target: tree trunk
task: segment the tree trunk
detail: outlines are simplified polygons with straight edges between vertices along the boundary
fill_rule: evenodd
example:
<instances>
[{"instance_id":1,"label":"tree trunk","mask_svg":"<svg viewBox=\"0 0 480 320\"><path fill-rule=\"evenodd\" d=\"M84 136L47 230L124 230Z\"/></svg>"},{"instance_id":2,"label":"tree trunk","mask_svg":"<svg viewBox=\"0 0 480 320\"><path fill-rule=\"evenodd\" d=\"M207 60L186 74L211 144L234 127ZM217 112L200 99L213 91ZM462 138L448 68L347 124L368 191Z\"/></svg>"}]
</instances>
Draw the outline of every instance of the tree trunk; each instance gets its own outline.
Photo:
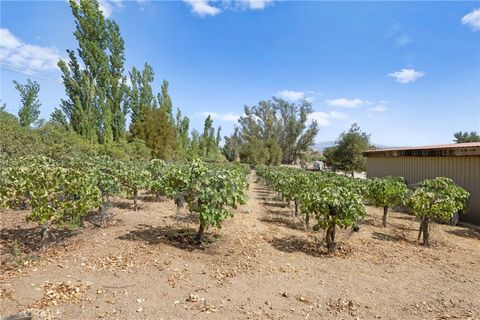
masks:
<instances>
[{"instance_id":1,"label":"tree trunk","mask_svg":"<svg viewBox=\"0 0 480 320\"><path fill-rule=\"evenodd\" d=\"M329 254L333 254L336 250L337 244L335 240L336 230L336 225L334 224L328 227L326 231L326 235L327 249ZM331 217L336 215L337 214L337 210L338 209L333 206L329 206L329 216Z\"/></svg>"},{"instance_id":2,"label":"tree trunk","mask_svg":"<svg viewBox=\"0 0 480 320\"><path fill-rule=\"evenodd\" d=\"M42 225L41 230L41 242L40 240L41 251L44 252L46 247L46 244L50 236L50 228L49 230L50 225L50 221L48 221Z\"/></svg>"},{"instance_id":3,"label":"tree trunk","mask_svg":"<svg viewBox=\"0 0 480 320\"><path fill-rule=\"evenodd\" d=\"M99 210L98 208L100 215L100 227L102 227L102 228L106 226L106 220L104 207L103 203L101 206L100 204Z\"/></svg>"},{"instance_id":4,"label":"tree trunk","mask_svg":"<svg viewBox=\"0 0 480 320\"><path fill-rule=\"evenodd\" d=\"M310 228L310 223L309 225L310 217L310 216L308 212L306 213L305 214L305 229L307 232Z\"/></svg>"},{"instance_id":5,"label":"tree trunk","mask_svg":"<svg viewBox=\"0 0 480 320\"><path fill-rule=\"evenodd\" d=\"M423 245L425 246L429 246L429 218L427 217L423 217L422 220L421 224L421 228L423 235Z\"/></svg>"},{"instance_id":6,"label":"tree trunk","mask_svg":"<svg viewBox=\"0 0 480 320\"><path fill-rule=\"evenodd\" d=\"M328 252L329 254L333 254L336 250L337 245L335 241L336 227L337 226L333 225L327 228L326 235L326 239Z\"/></svg>"},{"instance_id":7,"label":"tree trunk","mask_svg":"<svg viewBox=\"0 0 480 320\"><path fill-rule=\"evenodd\" d=\"M294 216L297 217L298 217L298 202L296 198L294 202L295 204L295 209Z\"/></svg>"},{"instance_id":8,"label":"tree trunk","mask_svg":"<svg viewBox=\"0 0 480 320\"><path fill-rule=\"evenodd\" d=\"M382 223L383 227L386 227L387 225L387 220L388 206L384 206L383 209L384 213L383 211Z\"/></svg>"},{"instance_id":9,"label":"tree trunk","mask_svg":"<svg viewBox=\"0 0 480 320\"><path fill-rule=\"evenodd\" d=\"M138 210L137 200L138 196L138 190L134 190L134 206L133 210L136 211Z\"/></svg>"},{"instance_id":10,"label":"tree trunk","mask_svg":"<svg viewBox=\"0 0 480 320\"><path fill-rule=\"evenodd\" d=\"M200 226L198 231L197 234L196 239L199 244L203 242L203 237L205 229L205 226L203 222L200 222Z\"/></svg>"}]
</instances>

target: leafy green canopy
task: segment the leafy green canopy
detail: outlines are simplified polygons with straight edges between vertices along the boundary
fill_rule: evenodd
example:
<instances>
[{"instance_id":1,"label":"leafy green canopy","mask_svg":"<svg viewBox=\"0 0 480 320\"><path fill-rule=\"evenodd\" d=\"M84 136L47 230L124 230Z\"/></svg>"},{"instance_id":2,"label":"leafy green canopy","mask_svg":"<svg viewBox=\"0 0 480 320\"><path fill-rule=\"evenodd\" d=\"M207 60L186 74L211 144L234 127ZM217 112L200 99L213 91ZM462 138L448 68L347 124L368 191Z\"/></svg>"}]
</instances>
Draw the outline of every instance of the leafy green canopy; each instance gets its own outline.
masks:
<instances>
[{"instance_id":1,"label":"leafy green canopy","mask_svg":"<svg viewBox=\"0 0 480 320\"><path fill-rule=\"evenodd\" d=\"M456 132L454 135L454 142L457 143L480 142L480 135L475 131L468 132L464 132L460 131L461 132Z\"/></svg>"},{"instance_id":2,"label":"leafy green canopy","mask_svg":"<svg viewBox=\"0 0 480 320\"><path fill-rule=\"evenodd\" d=\"M437 218L446 221L450 219L455 213L460 212L465 209L470 195L466 190L456 185L454 181L448 178L443 177L439 177L434 179L428 179L423 181L420 187L416 188L410 196L407 203L411 211L419 218Z\"/></svg>"},{"instance_id":3,"label":"leafy green canopy","mask_svg":"<svg viewBox=\"0 0 480 320\"><path fill-rule=\"evenodd\" d=\"M80 220L87 212L101 203L101 192L82 171L58 166L49 159L40 157L29 157L19 159L14 163L2 167L0 174L2 178L0 184L0 203L3 208L28 204L32 209L31 213L26 219L35 221L42 225L49 224L61 225L66 224L78 224Z\"/></svg>"},{"instance_id":4,"label":"leafy green canopy","mask_svg":"<svg viewBox=\"0 0 480 320\"><path fill-rule=\"evenodd\" d=\"M327 162L334 166L337 169L347 172L360 172L366 170L366 160L361 153L371 147L370 140L370 135L365 132L362 132L359 126L355 122L348 131L342 133L336 142L336 146L325 150L325 155Z\"/></svg>"},{"instance_id":5,"label":"leafy green canopy","mask_svg":"<svg viewBox=\"0 0 480 320\"><path fill-rule=\"evenodd\" d=\"M377 207L394 207L405 203L408 191L408 187L406 186L404 178L400 177L392 177L388 176L388 177L377 178L375 177L367 180L366 197L371 204Z\"/></svg>"}]
</instances>

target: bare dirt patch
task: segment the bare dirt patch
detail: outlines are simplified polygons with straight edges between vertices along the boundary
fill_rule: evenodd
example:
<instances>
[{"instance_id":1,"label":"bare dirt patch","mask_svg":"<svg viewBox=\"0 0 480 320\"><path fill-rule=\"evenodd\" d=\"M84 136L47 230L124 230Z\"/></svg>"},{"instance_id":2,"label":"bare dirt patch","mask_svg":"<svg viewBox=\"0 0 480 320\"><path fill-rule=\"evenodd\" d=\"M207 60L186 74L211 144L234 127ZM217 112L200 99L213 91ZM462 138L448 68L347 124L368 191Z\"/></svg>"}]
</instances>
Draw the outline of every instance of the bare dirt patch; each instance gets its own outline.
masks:
<instances>
[{"instance_id":1,"label":"bare dirt patch","mask_svg":"<svg viewBox=\"0 0 480 320\"><path fill-rule=\"evenodd\" d=\"M381 228L382 209L371 208L358 233L346 229L339 232L340 249L336 256L329 256L324 248L322 232L305 232L301 218L292 216L293 209L280 202L272 192L257 183L251 176L248 203L236 210L234 218L226 221L221 230L210 230L205 244L199 246L193 241L197 226L193 216L184 208L178 217L172 201L155 202L150 197L140 202L140 211L132 211L131 200L122 200L112 209L114 217L107 228L97 228L87 221L80 230L59 232L57 243L50 244L44 253L38 252L35 225L24 222L25 212L13 211L2 213L0 244L2 267L0 279L0 308L2 315L31 311L36 319L357 319L478 319L480 315L480 233L474 229L434 224L432 235L432 247L426 248L417 243L418 223L410 216L395 211L390 214L387 228Z\"/></svg>"}]
</instances>

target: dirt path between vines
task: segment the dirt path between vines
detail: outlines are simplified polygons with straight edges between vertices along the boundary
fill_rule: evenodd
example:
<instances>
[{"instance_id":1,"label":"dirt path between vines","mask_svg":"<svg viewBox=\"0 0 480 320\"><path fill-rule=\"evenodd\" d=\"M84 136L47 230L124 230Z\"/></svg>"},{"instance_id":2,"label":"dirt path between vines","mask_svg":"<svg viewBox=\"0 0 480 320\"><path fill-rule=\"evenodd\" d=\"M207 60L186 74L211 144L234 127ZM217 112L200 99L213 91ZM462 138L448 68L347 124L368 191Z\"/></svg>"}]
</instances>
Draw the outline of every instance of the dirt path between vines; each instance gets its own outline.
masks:
<instances>
[{"instance_id":1,"label":"dirt path between vines","mask_svg":"<svg viewBox=\"0 0 480 320\"><path fill-rule=\"evenodd\" d=\"M292 209L284 207L268 189L257 183L251 175L247 203L236 210L234 218L226 220L220 231L210 230L207 244L200 248L192 241L196 228L195 218L184 208L177 217L172 201L158 202L141 201L141 211L131 211L131 201L122 199L112 211L117 215L107 228L101 229L87 223L78 233L59 233L57 237L63 244L50 246L45 253L34 259L37 252L29 248L37 239L31 237L36 227L23 221L26 212L10 211L2 214L1 236L2 270L0 281L0 314L5 315L30 310L36 315L35 319L332 319L480 319L480 232L468 228L435 225L432 232L433 247L425 248L416 243L418 223L410 216L395 212L391 213L388 228L381 228L381 210L368 207L369 214L357 234L348 230L339 232L340 250L335 256L328 256L320 240L323 234L305 232L299 218L292 217Z\"/></svg>"}]
</instances>

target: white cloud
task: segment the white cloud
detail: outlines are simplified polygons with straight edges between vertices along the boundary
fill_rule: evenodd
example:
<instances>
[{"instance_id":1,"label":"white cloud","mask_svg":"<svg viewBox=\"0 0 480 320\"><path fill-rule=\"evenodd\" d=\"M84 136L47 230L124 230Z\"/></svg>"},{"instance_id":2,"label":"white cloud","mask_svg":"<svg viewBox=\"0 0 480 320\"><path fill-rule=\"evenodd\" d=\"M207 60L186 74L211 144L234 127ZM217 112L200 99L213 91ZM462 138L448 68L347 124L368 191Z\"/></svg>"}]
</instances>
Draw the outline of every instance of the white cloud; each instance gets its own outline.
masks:
<instances>
[{"instance_id":1,"label":"white cloud","mask_svg":"<svg viewBox=\"0 0 480 320\"><path fill-rule=\"evenodd\" d=\"M473 31L480 31L480 8L478 8L465 15L461 20L462 24L467 25L469 25Z\"/></svg>"},{"instance_id":2,"label":"white cloud","mask_svg":"<svg viewBox=\"0 0 480 320\"><path fill-rule=\"evenodd\" d=\"M240 117L239 115L231 113L227 113L223 114L214 112L203 112L198 115L200 115L206 118L209 114L213 120L216 120L228 122L237 122Z\"/></svg>"},{"instance_id":3,"label":"white cloud","mask_svg":"<svg viewBox=\"0 0 480 320\"><path fill-rule=\"evenodd\" d=\"M182 0L186 3L191 7L191 11L196 14L200 16L206 16L208 15L213 16L229 10L235 11L250 10L262 10L274 2L274 0L221 0L217 1L213 0Z\"/></svg>"},{"instance_id":4,"label":"white cloud","mask_svg":"<svg viewBox=\"0 0 480 320\"><path fill-rule=\"evenodd\" d=\"M328 100L325 101L327 105L331 106L349 108L355 108L363 106L366 102L365 101L358 98L351 99L345 98L336 98L338 99Z\"/></svg>"},{"instance_id":5,"label":"white cloud","mask_svg":"<svg viewBox=\"0 0 480 320\"><path fill-rule=\"evenodd\" d=\"M25 43L13 35L8 29L0 28L0 57L2 64L4 64L8 67L13 68L26 74L31 74L38 71L43 72L54 70L58 70L57 64L61 57L57 49L53 47L46 47L35 45Z\"/></svg>"},{"instance_id":6,"label":"white cloud","mask_svg":"<svg viewBox=\"0 0 480 320\"><path fill-rule=\"evenodd\" d=\"M218 14L222 11L220 9L214 6L210 5L208 0L184 0L184 2L185 2L191 6L191 11L196 14L200 16L206 16L208 15L213 16Z\"/></svg>"},{"instance_id":7,"label":"white cloud","mask_svg":"<svg viewBox=\"0 0 480 320\"><path fill-rule=\"evenodd\" d=\"M406 69L404 68L399 71L393 72L387 75L395 78L397 82L403 83L407 83L414 82L418 79L426 75L425 74L425 73L421 71L417 71L413 69Z\"/></svg>"},{"instance_id":8,"label":"white cloud","mask_svg":"<svg viewBox=\"0 0 480 320\"><path fill-rule=\"evenodd\" d=\"M244 0L245 3L246 1L248 8L249 8L253 10L261 10L273 2L273 0Z\"/></svg>"},{"instance_id":9,"label":"white cloud","mask_svg":"<svg viewBox=\"0 0 480 320\"><path fill-rule=\"evenodd\" d=\"M8 29L2 29L4 28L0 29L0 37L1 41L0 46L3 48L13 49L18 47L21 46L21 42L17 38L12 35Z\"/></svg>"},{"instance_id":10,"label":"white cloud","mask_svg":"<svg viewBox=\"0 0 480 320\"><path fill-rule=\"evenodd\" d=\"M386 106L382 104L378 104L380 105L377 105L369 109L369 111L376 112L386 112L388 110Z\"/></svg>"},{"instance_id":11,"label":"white cloud","mask_svg":"<svg viewBox=\"0 0 480 320\"><path fill-rule=\"evenodd\" d=\"M123 7L121 0L99 0L99 7L100 9L103 13L106 18L108 18L112 15L114 11L118 10Z\"/></svg>"},{"instance_id":12,"label":"white cloud","mask_svg":"<svg viewBox=\"0 0 480 320\"><path fill-rule=\"evenodd\" d=\"M308 119L310 122L315 120L318 124L320 126L328 126L331 124L331 120L334 119L344 119L348 117L346 114L334 111L329 112L325 112L315 111L308 115Z\"/></svg>"},{"instance_id":13,"label":"white cloud","mask_svg":"<svg viewBox=\"0 0 480 320\"><path fill-rule=\"evenodd\" d=\"M305 92L301 91L294 91L288 90L284 90L277 93L282 98L292 101L295 101L303 99L305 96Z\"/></svg>"},{"instance_id":14,"label":"white cloud","mask_svg":"<svg viewBox=\"0 0 480 320\"><path fill-rule=\"evenodd\" d=\"M316 111L308 115L308 119L311 121L315 120L318 124L320 126L327 126L331 124L330 120L330 116L328 113L324 112L320 112Z\"/></svg>"}]
</instances>

